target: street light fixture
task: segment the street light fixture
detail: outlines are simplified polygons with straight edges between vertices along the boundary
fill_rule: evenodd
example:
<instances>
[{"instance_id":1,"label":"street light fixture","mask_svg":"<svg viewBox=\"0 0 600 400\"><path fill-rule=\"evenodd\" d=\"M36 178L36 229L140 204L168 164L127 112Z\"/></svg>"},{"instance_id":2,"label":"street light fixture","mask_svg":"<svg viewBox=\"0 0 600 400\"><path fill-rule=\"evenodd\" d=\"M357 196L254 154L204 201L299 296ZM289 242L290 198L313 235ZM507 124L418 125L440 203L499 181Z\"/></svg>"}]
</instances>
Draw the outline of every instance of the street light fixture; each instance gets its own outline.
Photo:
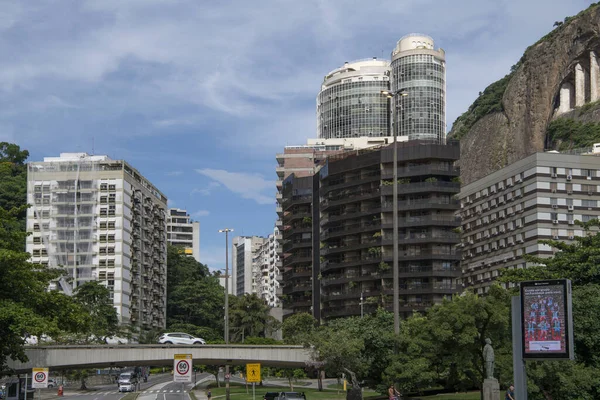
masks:
<instances>
[{"instance_id":1,"label":"street light fixture","mask_svg":"<svg viewBox=\"0 0 600 400\"><path fill-rule=\"evenodd\" d=\"M398 223L398 185L397 166L398 162L397 149L397 135L396 130L392 127L390 122L390 128L393 132L393 197L392 201L393 211L393 272L393 303L394 325L394 333L398 335L400 331L399 298L399 274ZM382 90L381 94L386 96L390 100L394 97L399 96L404 97L409 95L404 89L394 92Z\"/></svg>"},{"instance_id":2,"label":"street light fixture","mask_svg":"<svg viewBox=\"0 0 600 400\"><path fill-rule=\"evenodd\" d=\"M219 229L219 233L225 233L226 242L225 251L226 260L225 267L225 307L224 330L224 338L227 345L229 344L229 303L228 299L229 293L229 281L228 258L228 236L229 232L233 232L233 229L229 228L225 228L220 230ZM229 368L229 364L226 362L225 369L226 393L226 400L230 400Z\"/></svg>"}]
</instances>

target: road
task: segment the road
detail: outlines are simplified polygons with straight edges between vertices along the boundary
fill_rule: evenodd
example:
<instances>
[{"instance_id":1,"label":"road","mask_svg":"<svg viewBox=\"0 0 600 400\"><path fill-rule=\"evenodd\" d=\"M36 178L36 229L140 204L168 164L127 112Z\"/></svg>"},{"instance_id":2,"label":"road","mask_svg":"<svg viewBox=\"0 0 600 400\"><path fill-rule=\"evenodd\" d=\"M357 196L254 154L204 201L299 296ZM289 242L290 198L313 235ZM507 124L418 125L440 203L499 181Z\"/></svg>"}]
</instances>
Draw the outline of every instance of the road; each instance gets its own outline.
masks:
<instances>
[{"instance_id":1,"label":"road","mask_svg":"<svg viewBox=\"0 0 600 400\"><path fill-rule=\"evenodd\" d=\"M172 381L172 376L168 375L156 376L153 380L151 375L149 382L140 384L138 400L188 400L187 392L193 387L193 383L176 383ZM93 387L88 391L69 391L65 392L65 396L70 400L120 400L128 393L119 393L116 384ZM56 395L56 388L44 390L42 393L42 400L59 399ZM199 381L209 376L209 374L199 373L196 378ZM39 400L37 394L34 400Z\"/></svg>"}]
</instances>

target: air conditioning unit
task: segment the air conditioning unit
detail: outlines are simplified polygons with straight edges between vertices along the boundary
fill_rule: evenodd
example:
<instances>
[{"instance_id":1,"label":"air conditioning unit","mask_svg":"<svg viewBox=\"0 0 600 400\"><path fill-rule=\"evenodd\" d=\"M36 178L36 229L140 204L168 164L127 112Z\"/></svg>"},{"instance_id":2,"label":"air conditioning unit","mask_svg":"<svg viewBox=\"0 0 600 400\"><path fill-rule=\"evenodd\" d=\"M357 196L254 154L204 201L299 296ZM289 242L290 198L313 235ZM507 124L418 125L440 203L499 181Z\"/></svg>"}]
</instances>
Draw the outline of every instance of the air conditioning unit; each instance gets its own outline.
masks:
<instances>
[{"instance_id":1,"label":"air conditioning unit","mask_svg":"<svg viewBox=\"0 0 600 400\"><path fill-rule=\"evenodd\" d=\"M559 221L555 219L555 220L552 221L553 224L558 224L559 222Z\"/></svg>"},{"instance_id":2,"label":"air conditioning unit","mask_svg":"<svg viewBox=\"0 0 600 400\"><path fill-rule=\"evenodd\" d=\"M552 178L556 178L557 176L557 174L556 173L552 173L551 176Z\"/></svg>"},{"instance_id":3,"label":"air conditioning unit","mask_svg":"<svg viewBox=\"0 0 600 400\"><path fill-rule=\"evenodd\" d=\"M574 210L574 206L572 205L568 205L567 207L569 211L573 211Z\"/></svg>"},{"instance_id":4,"label":"air conditioning unit","mask_svg":"<svg viewBox=\"0 0 600 400\"><path fill-rule=\"evenodd\" d=\"M469 242L470 245L473 245L474 243L473 239L472 241L471 239Z\"/></svg>"},{"instance_id":5,"label":"air conditioning unit","mask_svg":"<svg viewBox=\"0 0 600 400\"><path fill-rule=\"evenodd\" d=\"M567 194L571 195L569 194L573 194L573 191L572 190L568 190L567 193Z\"/></svg>"},{"instance_id":6,"label":"air conditioning unit","mask_svg":"<svg viewBox=\"0 0 600 400\"><path fill-rule=\"evenodd\" d=\"M574 236L569 236L568 238L569 240L573 240L574 238Z\"/></svg>"},{"instance_id":7,"label":"air conditioning unit","mask_svg":"<svg viewBox=\"0 0 600 400\"><path fill-rule=\"evenodd\" d=\"M553 204L552 207L553 209L557 209L558 207L558 205L557 204Z\"/></svg>"},{"instance_id":8,"label":"air conditioning unit","mask_svg":"<svg viewBox=\"0 0 600 400\"><path fill-rule=\"evenodd\" d=\"M589 190L588 195L592 195L595 193L591 191L590 192Z\"/></svg>"},{"instance_id":9,"label":"air conditioning unit","mask_svg":"<svg viewBox=\"0 0 600 400\"><path fill-rule=\"evenodd\" d=\"M574 221L568 221L568 225L574 225Z\"/></svg>"},{"instance_id":10,"label":"air conditioning unit","mask_svg":"<svg viewBox=\"0 0 600 400\"><path fill-rule=\"evenodd\" d=\"M567 175L566 179L568 180L572 180L572 175Z\"/></svg>"},{"instance_id":11,"label":"air conditioning unit","mask_svg":"<svg viewBox=\"0 0 600 400\"><path fill-rule=\"evenodd\" d=\"M504 248L505 246L505 244L500 244L500 248Z\"/></svg>"},{"instance_id":12,"label":"air conditioning unit","mask_svg":"<svg viewBox=\"0 0 600 400\"><path fill-rule=\"evenodd\" d=\"M556 236L556 235L552 237L554 240L558 240L559 238L559 236Z\"/></svg>"},{"instance_id":13,"label":"air conditioning unit","mask_svg":"<svg viewBox=\"0 0 600 400\"><path fill-rule=\"evenodd\" d=\"M519 243L523 243L525 241L521 238L519 239L517 239L518 244Z\"/></svg>"},{"instance_id":14,"label":"air conditioning unit","mask_svg":"<svg viewBox=\"0 0 600 400\"><path fill-rule=\"evenodd\" d=\"M552 189L551 191L552 193L556 193L557 191L557 189Z\"/></svg>"},{"instance_id":15,"label":"air conditioning unit","mask_svg":"<svg viewBox=\"0 0 600 400\"><path fill-rule=\"evenodd\" d=\"M587 180L591 180L593 178L591 176L587 176L586 178Z\"/></svg>"}]
</instances>

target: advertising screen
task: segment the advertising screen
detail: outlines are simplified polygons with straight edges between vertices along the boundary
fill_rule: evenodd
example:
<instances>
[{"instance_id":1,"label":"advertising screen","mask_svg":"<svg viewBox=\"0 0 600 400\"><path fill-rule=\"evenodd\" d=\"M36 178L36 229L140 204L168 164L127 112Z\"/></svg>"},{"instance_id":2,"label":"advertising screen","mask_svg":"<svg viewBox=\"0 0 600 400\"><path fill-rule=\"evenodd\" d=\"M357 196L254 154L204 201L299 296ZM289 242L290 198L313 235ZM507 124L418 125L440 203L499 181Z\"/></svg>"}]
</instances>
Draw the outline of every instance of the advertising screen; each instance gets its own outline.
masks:
<instances>
[{"instance_id":1,"label":"advertising screen","mask_svg":"<svg viewBox=\"0 0 600 400\"><path fill-rule=\"evenodd\" d=\"M571 333L570 296L570 282L566 280L553 280L547 281L525 282L521 284L521 296L523 339L523 358L571 358L572 349L570 337Z\"/></svg>"}]
</instances>

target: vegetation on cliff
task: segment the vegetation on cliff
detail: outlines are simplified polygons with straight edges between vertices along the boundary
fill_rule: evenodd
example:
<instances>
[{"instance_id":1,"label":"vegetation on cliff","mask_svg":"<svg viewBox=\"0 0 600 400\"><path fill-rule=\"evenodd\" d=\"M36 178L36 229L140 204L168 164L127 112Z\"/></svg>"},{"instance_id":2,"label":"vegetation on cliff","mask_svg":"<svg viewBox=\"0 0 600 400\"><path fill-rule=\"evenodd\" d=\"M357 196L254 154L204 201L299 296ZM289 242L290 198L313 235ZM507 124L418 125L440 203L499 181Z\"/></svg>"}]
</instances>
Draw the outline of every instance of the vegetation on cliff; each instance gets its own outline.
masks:
<instances>
[{"instance_id":1,"label":"vegetation on cliff","mask_svg":"<svg viewBox=\"0 0 600 400\"><path fill-rule=\"evenodd\" d=\"M518 63L511 67L511 72L499 80L489 85L484 91L479 93L479 96L469 108L469 109L457 118L454 123L450 135L455 139L459 140L469 132L476 122L487 115L497 112L504 112L504 107L502 101L505 92L511 79L520 66L525 63L528 55L531 49L544 42L551 40L560 32L582 15L599 6L600 2L593 3L585 10L574 16L565 18L564 21L558 21L554 23L554 29L527 48Z\"/></svg>"},{"instance_id":2,"label":"vegetation on cliff","mask_svg":"<svg viewBox=\"0 0 600 400\"><path fill-rule=\"evenodd\" d=\"M560 151L582 148L592 147L593 143L600 143L600 122L584 122L569 118L558 118L549 124L547 130L547 135L550 147Z\"/></svg>"}]
</instances>

